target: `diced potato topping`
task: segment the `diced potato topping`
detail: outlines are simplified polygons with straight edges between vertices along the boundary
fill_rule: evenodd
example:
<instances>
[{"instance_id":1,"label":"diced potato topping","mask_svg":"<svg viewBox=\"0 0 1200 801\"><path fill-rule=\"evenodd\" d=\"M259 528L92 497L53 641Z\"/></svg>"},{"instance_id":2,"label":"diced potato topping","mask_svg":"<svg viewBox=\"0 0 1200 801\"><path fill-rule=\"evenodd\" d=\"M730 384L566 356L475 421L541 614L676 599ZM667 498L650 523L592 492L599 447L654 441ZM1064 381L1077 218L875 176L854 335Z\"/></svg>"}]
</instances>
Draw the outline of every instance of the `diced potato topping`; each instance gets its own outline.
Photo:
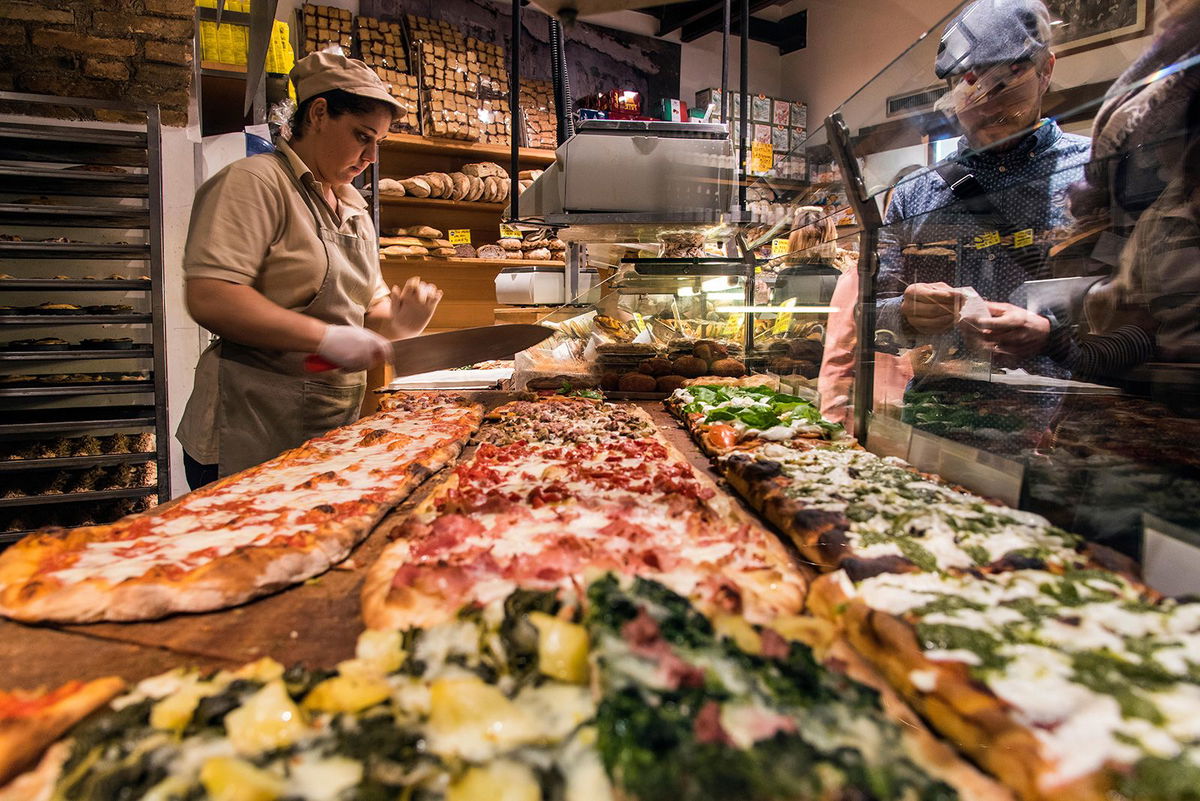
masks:
<instances>
[{"instance_id":1,"label":"diced potato topping","mask_svg":"<svg viewBox=\"0 0 1200 801\"><path fill-rule=\"evenodd\" d=\"M201 768L200 779L211 801L274 801L283 795L285 785L282 779L257 767L241 759L229 757L215 757L206 761Z\"/></svg>"},{"instance_id":2,"label":"diced potato topping","mask_svg":"<svg viewBox=\"0 0 1200 801\"><path fill-rule=\"evenodd\" d=\"M540 801L541 789L531 769L521 764L508 760L497 760L484 766L472 767L460 778L449 786L445 801Z\"/></svg>"},{"instance_id":3,"label":"diced potato topping","mask_svg":"<svg viewBox=\"0 0 1200 801\"><path fill-rule=\"evenodd\" d=\"M529 615L529 620L539 631L538 651L540 672L552 678L571 683L586 683L588 676L588 660L589 648L588 635L584 627L540 612L534 612Z\"/></svg>"},{"instance_id":4,"label":"diced potato topping","mask_svg":"<svg viewBox=\"0 0 1200 801\"><path fill-rule=\"evenodd\" d=\"M384 679L357 675L338 675L325 680L312 689L302 702L305 709L334 713L339 712L357 712L385 701L390 696L391 688Z\"/></svg>"},{"instance_id":5,"label":"diced potato topping","mask_svg":"<svg viewBox=\"0 0 1200 801\"><path fill-rule=\"evenodd\" d=\"M251 754L289 745L309 733L301 711L288 695L281 680L276 680L267 684L244 702L242 706L226 715L224 722L229 738L238 752Z\"/></svg>"}]
</instances>

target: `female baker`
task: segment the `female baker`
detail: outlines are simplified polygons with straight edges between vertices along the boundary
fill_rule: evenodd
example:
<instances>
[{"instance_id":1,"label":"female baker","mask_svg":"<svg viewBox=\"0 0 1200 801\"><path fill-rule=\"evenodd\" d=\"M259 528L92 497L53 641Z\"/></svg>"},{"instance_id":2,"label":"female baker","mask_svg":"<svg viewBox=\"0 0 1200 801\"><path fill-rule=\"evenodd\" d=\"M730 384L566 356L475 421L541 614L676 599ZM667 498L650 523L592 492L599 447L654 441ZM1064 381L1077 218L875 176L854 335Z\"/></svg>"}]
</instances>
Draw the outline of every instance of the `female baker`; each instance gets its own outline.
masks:
<instances>
[{"instance_id":1,"label":"female baker","mask_svg":"<svg viewBox=\"0 0 1200 801\"><path fill-rule=\"evenodd\" d=\"M443 293L414 277L402 288L385 286L379 264L376 234L366 204L350 182L376 158L377 148L399 108L377 76L363 62L330 53L315 53L300 60L291 72L298 103L290 140L278 142L276 153L256 155L231 164L200 187L195 198L184 258L187 306L195 320L220 338L199 357L192 393L176 436L182 444L188 483L194 488L260 462L356 418L365 387L365 370L382 362L390 354L389 341L422 333ZM315 353L342 369L323 373L305 373L304 355Z\"/></svg>"}]
</instances>

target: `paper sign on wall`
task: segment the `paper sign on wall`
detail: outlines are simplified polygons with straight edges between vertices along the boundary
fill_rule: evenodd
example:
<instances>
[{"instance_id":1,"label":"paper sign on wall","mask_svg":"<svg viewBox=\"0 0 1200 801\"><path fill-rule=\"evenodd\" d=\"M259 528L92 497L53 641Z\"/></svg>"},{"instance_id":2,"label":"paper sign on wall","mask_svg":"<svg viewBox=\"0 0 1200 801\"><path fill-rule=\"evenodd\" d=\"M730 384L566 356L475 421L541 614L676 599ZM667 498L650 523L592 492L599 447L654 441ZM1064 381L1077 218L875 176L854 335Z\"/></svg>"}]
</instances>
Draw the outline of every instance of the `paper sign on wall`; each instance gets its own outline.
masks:
<instances>
[{"instance_id":1,"label":"paper sign on wall","mask_svg":"<svg viewBox=\"0 0 1200 801\"><path fill-rule=\"evenodd\" d=\"M500 224L500 233L502 238L511 238L518 239L522 238L522 233L520 229L514 226L506 224Z\"/></svg>"},{"instance_id":2,"label":"paper sign on wall","mask_svg":"<svg viewBox=\"0 0 1200 801\"><path fill-rule=\"evenodd\" d=\"M750 172L763 173L770 171L773 167L773 158L774 152L771 144L756 141L751 143L751 149Z\"/></svg>"},{"instance_id":3,"label":"paper sign on wall","mask_svg":"<svg viewBox=\"0 0 1200 801\"><path fill-rule=\"evenodd\" d=\"M467 244L471 244L471 229L450 229L448 239L452 245Z\"/></svg>"}]
</instances>

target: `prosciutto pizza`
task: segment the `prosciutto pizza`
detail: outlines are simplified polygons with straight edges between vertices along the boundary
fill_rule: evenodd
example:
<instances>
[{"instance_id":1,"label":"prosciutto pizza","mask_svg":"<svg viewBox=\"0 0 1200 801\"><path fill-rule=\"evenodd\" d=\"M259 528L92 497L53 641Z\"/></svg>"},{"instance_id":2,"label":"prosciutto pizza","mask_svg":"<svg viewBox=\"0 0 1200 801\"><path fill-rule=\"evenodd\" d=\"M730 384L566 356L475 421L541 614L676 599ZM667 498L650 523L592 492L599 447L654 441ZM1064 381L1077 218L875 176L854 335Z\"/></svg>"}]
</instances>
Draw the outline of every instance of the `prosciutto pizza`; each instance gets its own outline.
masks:
<instances>
[{"instance_id":1,"label":"prosciutto pizza","mask_svg":"<svg viewBox=\"0 0 1200 801\"><path fill-rule=\"evenodd\" d=\"M577 588L591 572L612 571L651 576L710 609L743 612L754 621L801 608L805 583L779 541L737 515L731 503L664 441L644 414L628 407L554 400L499 409L497 431L489 424L479 434L486 443L435 492L426 507L406 521L370 571L363 589L364 620L372 628L402 628L444 621L464 600L484 605L520 587L544 590ZM533 442L522 439L498 446L490 442L511 440L519 431L563 420L562 433Z\"/></svg>"},{"instance_id":2,"label":"prosciutto pizza","mask_svg":"<svg viewBox=\"0 0 1200 801\"><path fill-rule=\"evenodd\" d=\"M0 555L0 614L23 621L83 622L145 620L177 612L195 612L224 608L305 580L342 560L386 512L408 495L412 488L454 459L481 419L482 407L453 396L413 395L393 400L386 410L312 440L265 463L218 481L159 511L67 532L51 530L32 534Z\"/></svg>"}]
</instances>

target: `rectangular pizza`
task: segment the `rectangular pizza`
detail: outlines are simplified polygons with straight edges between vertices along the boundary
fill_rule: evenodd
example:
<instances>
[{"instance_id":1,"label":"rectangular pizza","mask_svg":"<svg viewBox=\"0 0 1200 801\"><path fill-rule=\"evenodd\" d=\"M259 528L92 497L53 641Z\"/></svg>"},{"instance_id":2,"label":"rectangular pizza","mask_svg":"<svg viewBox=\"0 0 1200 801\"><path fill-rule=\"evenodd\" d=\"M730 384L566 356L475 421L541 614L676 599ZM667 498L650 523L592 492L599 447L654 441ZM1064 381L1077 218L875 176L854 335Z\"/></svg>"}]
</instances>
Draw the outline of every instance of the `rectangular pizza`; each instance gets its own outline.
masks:
<instances>
[{"instance_id":1,"label":"rectangular pizza","mask_svg":"<svg viewBox=\"0 0 1200 801\"><path fill-rule=\"evenodd\" d=\"M397 540L387 547L369 573L363 588L364 619L371 628L403 628L440 622L466 601L486 604L519 586L544 590L578 588L590 572L610 570L652 576L707 606L745 613L756 620L802 608L805 581L781 542L745 517L658 434L650 418L634 408L573 399L550 399L538 402L518 402L496 410L479 434L484 443L395 533Z\"/></svg>"},{"instance_id":2,"label":"rectangular pizza","mask_svg":"<svg viewBox=\"0 0 1200 801\"><path fill-rule=\"evenodd\" d=\"M841 571L820 578L813 586L808 605L816 614L838 623L850 641L943 735L1029 801L1101 801L1105 799L1187 799L1200 787L1200 604L1158 600L1146 588L1111 571L1067 569L961 573L882 574L855 581Z\"/></svg>"},{"instance_id":3,"label":"rectangular pizza","mask_svg":"<svg viewBox=\"0 0 1200 801\"><path fill-rule=\"evenodd\" d=\"M178 612L199 612L229 607L315 576L345 558L388 510L405 498L416 485L454 459L482 418L482 407L455 396L414 395L397 398L379 413L316 438L269 461L213 483L164 508L104 525L65 531L52 529L32 534L0 554L0 615L28 622L74 622L147 620Z\"/></svg>"},{"instance_id":4,"label":"rectangular pizza","mask_svg":"<svg viewBox=\"0 0 1200 801\"><path fill-rule=\"evenodd\" d=\"M665 400L668 410L683 422L700 448L712 457L740 450L752 449L764 442L820 441L837 441L847 437L841 425L824 420L818 408L807 399L781 392L766 386L751 386L712 384L694 384L677 390Z\"/></svg>"}]
</instances>

